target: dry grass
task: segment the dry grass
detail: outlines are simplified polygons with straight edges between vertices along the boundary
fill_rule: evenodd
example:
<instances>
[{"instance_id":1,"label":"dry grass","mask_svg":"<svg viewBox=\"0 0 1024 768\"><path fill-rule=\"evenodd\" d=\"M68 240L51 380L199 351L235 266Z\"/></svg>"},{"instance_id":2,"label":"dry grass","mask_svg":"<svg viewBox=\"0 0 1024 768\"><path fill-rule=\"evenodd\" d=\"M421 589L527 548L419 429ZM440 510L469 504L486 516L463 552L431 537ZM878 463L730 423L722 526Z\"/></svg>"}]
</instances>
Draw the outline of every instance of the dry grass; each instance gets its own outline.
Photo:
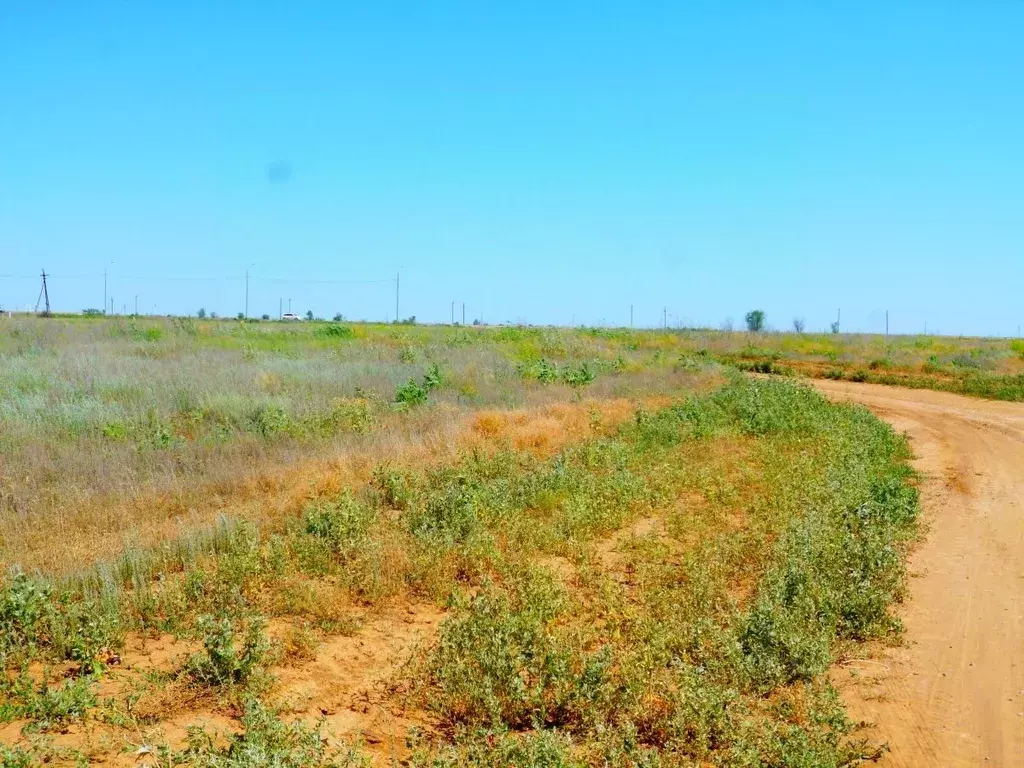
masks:
<instances>
[{"instance_id":1,"label":"dry grass","mask_svg":"<svg viewBox=\"0 0 1024 768\"><path fill-rule=\"evenodd\" d=\"M0 756L68 765L80 757L130 765L139 744L157 744L180 766L357 765L348 745L377 765L520 765L734 764L738 754L764 764L841 765L864 752L839 743L850 731L823 678L835 643L855 620L861 634L887 632L887 613L900 576L899 550L915 509L905 486L905 446L871 416L776 382L732 382L698 397L699 376L667 403L658 392L623 400L577 397L516 409L443 404L394 412L395 424L363 436L369 441L394 432L386 453L360 456L301 478L301 492L287 478L254 484L251 498L297 504L218 529L207 547L176 554L165 546L100 584L69 581L55 593L44 582L11 575L0 593L7 684L0 691L0 741L19 745ZM68 675L59 690L25 685L23 664ZM198 720L220 729L211 740L187 738L186 727ZM807 584L806 599L791 603L787 584ZM854 591L843 576L854 566L862 575ZM430 438L428 426L445 425L444 439ZM322 720L327 740L310 730Z\"/></svg>"},{"instance_id":2,"label":"dry grass","mask_svg":"<svg viewBox=\"0 0 1024 768\"><path fill-rule=\"evenodd\" d=\"M591 387L607 414L580 414L579 390L562 385L541 386L516 371L525 353L519 344L474 336L468 346L442 329L355 327L354 338L320 338L314 326L246 325L235 323L4 320L0 328L0 561L56 574L204 526L221 515L261 520L292 512L306 499L331 487L363 480L370 468L389 458L444 460L467 443L467 422L477 410L521 409L525 420L511 440L542 454L588 432L593 417L611 422L629 412L629 399L655 397L694 377L608 369ZM394 406L395 391L405 380L418 378L431 365L437 365L445 378L426 406L409 409ZM614 350L607 344L548 349L566 359L609 359ZM563 413L545 410L560 403ZM621 396L604 400L614 390Z\"/></svg>"}]
</instances>

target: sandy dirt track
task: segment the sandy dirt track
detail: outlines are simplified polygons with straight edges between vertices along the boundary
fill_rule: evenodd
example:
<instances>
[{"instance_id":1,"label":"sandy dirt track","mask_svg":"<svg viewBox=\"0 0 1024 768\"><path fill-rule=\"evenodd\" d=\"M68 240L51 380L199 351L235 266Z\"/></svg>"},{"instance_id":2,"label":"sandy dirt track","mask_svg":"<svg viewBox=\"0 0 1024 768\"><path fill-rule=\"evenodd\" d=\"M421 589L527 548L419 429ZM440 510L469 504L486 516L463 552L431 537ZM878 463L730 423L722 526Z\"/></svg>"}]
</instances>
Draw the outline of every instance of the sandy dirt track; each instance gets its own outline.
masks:
<instances>
[{"instance_id":1,"label":"sandy dirt track","mask_svg":"<svg viewBox=\"0 0 1024 768\"><path fill-rule=\"evenodd\" d=\"M871 736L888 742L891 750L880 763L887 766L1024 766L1024 462L1024 405L972 399L945 393L820 380L814 384L830 398L860 402L910 436L918 470L923 474L921 493L925 536L910 558L909 598L899 611L907 629L904 647L881 649L871 658L846 662L834 676L853 717L876 723Z\"/></svg>"}]
</instances>

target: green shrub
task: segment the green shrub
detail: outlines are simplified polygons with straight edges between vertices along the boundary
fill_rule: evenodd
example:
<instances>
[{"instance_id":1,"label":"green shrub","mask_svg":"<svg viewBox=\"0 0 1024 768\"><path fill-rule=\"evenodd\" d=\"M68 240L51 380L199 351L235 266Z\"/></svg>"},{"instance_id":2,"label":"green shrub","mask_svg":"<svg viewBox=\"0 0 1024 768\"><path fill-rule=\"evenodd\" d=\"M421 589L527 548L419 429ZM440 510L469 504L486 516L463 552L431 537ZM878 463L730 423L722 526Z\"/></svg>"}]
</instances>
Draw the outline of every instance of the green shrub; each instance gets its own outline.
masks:
<instances>
[{"instance_id":1,"label":"green shrub","mask_svg":"<svg viewBox=\"0 0 1024 768\"><path fill-rule=\"evenodd\" d=\"M375 519L374 511L358 500L350 493L344 493L332 502L321 502L308 508L304 514L303 523L307 533L320 539L338 556L344 561L352 558L366 545L368 529Z\"/></svg>"},{"instance_id":2,"label":"green shrub","mask_svg":"<svg viewBox=\"0 0 1024 768\"><path fill-rule=\"evenodd\" d=\"M468 768L488 766L501 766L505 768L584 768L588 763L573 757L571 740L564 734L551 730L545 730L522 733L512 733L503 730L495 731L488 730L473 733L453 746L442 750L437 754L432 754L430 750L420 750L414 753L409 762L410 768Z\"/></svg>"},{"instance_id":3,"label":"green shrub","mask_svg":"<svg viewBox=\"0 0 1024 768\"><path fill-rule=\"evenodd\" d=\"M314 337L322 339L345 339L352 338L356 335L351 327L336 322L317 327L314 332Z\"/></svg>"},{"instance_id":4,"label":"green shrub","mask_svg":"<svg viewBox=\"0 0 1024 768\"><path fill-rule=\"evenodd\" d=\"M168 765L187 765L196 768L368 768L371 760L353 747L331 748L319 725L310 730L299 721L289 724L283 723L273 711L250 699L246 703L241 732L228 734L226 743L200 728L189 728L187 748L166 761Z\"/></svg>"},{"instance_id":5,"label":"green shrub","mask_svg":"<svg viewBox=\"0 0 1024 768\"><path fill-rule=\"evenodd\" d=\"M12 652L31 652L38 644L46 642L45 621L53 614L52 588L44 581L30 577L20 570L16 570L7 580L0 591L0 649L5 657Z\"/></svg>"},{"instance_id":6,"label":"green shrub","mask_svg":"<svg viewBox=\"0 0 1024 768\"><path fill-rule=\"evenodd\" d=\"M536 376L537 380L543 384L548 384L556 382L559 378L559 370L557 365L553 364L542 358L537 365Z\"/></svg>"},{"instance_id":7,"label":"green shrub","mask_svg":"<svg viewBox=\"0 0 1024 768\"><path fill-rule=\"evenodd\" d=\"M441 387L444 383L444 379L441 371L437 363L432 363L425 374L423 380L423 387L428 391Z\"/></svg>"},{"instance_id":8,"label":"green shrub","mask_svg":"<svg viewBox=\"0 0 1024 768\"><path fill-rule=\"evenodd\" d=\"M561 378L564 383L572 387L585 387L592 383L596 379L596 375L590 366L586 362L582 362L578 368L567 367L561 371Z\"/></svg>"},{"instance_id":9,"label":"green shrub","mask_svg":"<svg viewBox=\"0 0 1024 768\"><path fill-rule=\"evenodd\" d=\"M458 616L446 621L428 670L434 688L429 704L451 725L487 725L494 728L538 727L550 721L566 701L575 682L574 674L578 672L569 647L559 643L549 630L549 623L562 611L564 598L551 581L536 572L523 580L511 594L492 586L470 599Z\"/></svg>"},{"instance_id":10,"label":"green shrub","mask_svg":"<svg viewBox=\"0 0 1024 768\"><path fill-rule=\"evenodd\" d=\"M415 491L408 475L385 464L379 466L374 469L372 480L373 486L381 492L382 500L385 505L398 510L408 509L414 498Z\"/></svg>"},{"instance_id":11,"label":"green shrub","mask_svg":"<svg viewBox=\"0 0 1024 768\"><path fill-rule=\"evenodd\" d=\"M246 623L244 637L240 648L236 648L237 634L232 622L226 615L219 618L201 616L196 626L202 634L204 653L191 656L184 669L192 679L199 683L217 687L246 686L259 678L266 660L269 646L264 630L266 624L261 617L252 617Z\"/></svg>"},{"instance_id":12,"label":"green shrub","mask_svg":"<svg viewBox=\"0 0 1024 768\"><path fill-rule=\"evenodd\" d=\"M483 491L478 479L471 474L447 467L431 474L428 494L420 503L406 513L407 524L414 535L449 544L464 543L476 533L482 530L483 524L479 511Z\"/></svg>"},{"instance_id":13,"label":"green shrub","mask_svg":"<svg viewBox=\"0 0 1024 768\"><path fill-rule=\"evenodd\" d=\"M129 426L121 422L114 421L104 424L101 429L103 436L109 439L121 442L126 441L129 435Z\"/></svg>"},{"instance_id":14,"label":"green shrub","mask_svg":"<svg viewBox=\"0 0 1024 768\"><path fill-rule=\"evenodd\" d=\"M413 379L409 379L406 383L397 388L394 402L408 406L413 406L422 404L427 402L428 398L428 390Z\"/></svg>"},{"instance_id":15,"label":"green shrub","mask_svg":"<svg viewBox=\"0 0 1024 768\"><path fill-rule=\"evenodd\" d=\"M292 422L287 413L282 407L275 405L261 405L250 414L248 421L249 430L265 437L272 437L287 432Z\"/></svg>"},{"instance_id":16,"label":"green shrub","mask_svg":"<svg viewBox=\"0 0 1024 768\"><path fill-rule=\"evenodd\" d=\"M443 385L444 381L443 375L438 365L434 362L429 367L423 378L421 383L417 383L414 379L410 379L398 388L395 399L396 403L413 406L422 404L426 402L431 391Z\"/></svg>"},{"instance_id":17,"label":"green shrub","mask_svg":"<svg viewBox=\"0 0 1024 768\"><path fill-rule=\"evenodd\" d=\"M94 678L86 676L64 681L59 687L50 686L49 670L44 670L41 681L35 682L25 669L11 681L4 675L2 684L3 702L0 706L0 720L7 722L16 719L25 719L29 721L29 730L45 731L73 720L83 718L97 703L94 687Z\"/></svg>"}]
</instances>

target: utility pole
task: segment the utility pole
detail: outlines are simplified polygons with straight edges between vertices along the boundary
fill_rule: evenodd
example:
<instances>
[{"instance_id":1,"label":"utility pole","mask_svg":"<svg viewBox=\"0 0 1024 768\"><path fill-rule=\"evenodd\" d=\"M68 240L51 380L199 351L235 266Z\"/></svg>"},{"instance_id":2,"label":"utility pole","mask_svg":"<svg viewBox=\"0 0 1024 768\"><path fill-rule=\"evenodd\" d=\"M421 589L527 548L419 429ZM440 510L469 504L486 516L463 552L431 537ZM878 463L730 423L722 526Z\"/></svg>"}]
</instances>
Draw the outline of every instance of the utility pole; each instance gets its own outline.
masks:
<instances>
[{"instance_id":1,"label":"utility pole","mask_svg":"<svg viewBox=\"0 0 1024 768\"><path fill-rule=\"evenodd\" d=\"M667 330L667 307L663 307L663 329Z\"/></svg>"},{"instance_id":2,"label":"utility pole","mask_svg":"<svg viewBox=\"0 0 1024 768\"><path fill-rule=\"evenodd\" d=\"M249 293L249 273L246 269L245 278L245 310L244 315L245 319L248 319Z\"/></svg>"},{"instance_id":3,"label":"utility pole","mask_svg":"<svg viewBox=\"0 0 1024 768\"><path fill-rule=\"evenodd\" d=\"M462 325L465 326L465 304L463 301L462 306Z\"/></svg>"},{"instance_id":4,"label":"utility pole","mask_svg":"<svg viewBox=\"0 0 1024 768\"><path fill-rule=\"evenodd\" d=\"M114 313L114 298L112 295L110 298L110 314L113 315Z\"/></svg>"},{"instance_id":5,"label":"utility pole","mask_svg":"<svg viewBox=\"0 0 1024 768\"><path fill-rule=\"evenodd\" d=\"M134 300L135 309L134 313L137 318L138 314L138 295L135 295Z\"/></svg>"},{"instance_id":6,"label":"utility pole","mask_svg":"<svg viewBox=\"0 0 1024 768\"><path fill-rule=\"evenodd\" d=\"M44 268L41 275L42 279L42 282L40 294L34 311L38 312L40 303L45 300L43 316L45 317L49 317L51 313L49 297L48 298L47 275Z\"/></svg>"},{"instance_id":7,"label":"utility pole","mask_svg":"<svg viewBox=\"0 0 1024 768\"><path fill-rule=\"evenodd\" d=\"M279 320L281 320L283 316L283 298L279 296Z\"/></svg>"},{"instance_id":8,"label":"utility pole","mask_svg":"<svg viewBox=\"0 0 1024 768\"><path fill-rule=\"evenodd\" d=\"M396 297L395 299L396 303L395 322L398 323L399 319L399 300L400 278L400 273L396 273Z\"/></svg>"},{"instance_id":9,"label":"utility pole","mask_svg":"<svg viewBox=\"0 0 1024 768\"><path fill-rule=\"evenodd\" d=\"M103 308L104 306L103 313L106 314L107 312L107 271L105 267L104 274L104 301Z\"/></svg>"},{"instance_id":10,"label":"utility pole","mask_svg":"<svg viewBox=\"0 0 1024 768\"><path fill-rule=\"evenodd\" d=\"M288 305L289 309L289 314L291 314L292 310L292 301L290 297Z\"/></svg>"},{"instance_id":11,"label":"utility pole","mask_svg":"<svg viewBox=\"0 0 1024 768\"><path fill-rule=\"evenodd\" d=\"M454 313L455 301L453 300L451 304L451 324L454 325Z\"/></svg>"},{"instance_id":12,"label":"utility pole","mask_svg":"<svg viewBox=\"0 0 1024 768\"><path fill-rule=\"evenodd\" d=\"M889 334L889 313L887 309L885 312L885 327L886 331L885 332L887 337Z\"/></svg>"}]
</instances>

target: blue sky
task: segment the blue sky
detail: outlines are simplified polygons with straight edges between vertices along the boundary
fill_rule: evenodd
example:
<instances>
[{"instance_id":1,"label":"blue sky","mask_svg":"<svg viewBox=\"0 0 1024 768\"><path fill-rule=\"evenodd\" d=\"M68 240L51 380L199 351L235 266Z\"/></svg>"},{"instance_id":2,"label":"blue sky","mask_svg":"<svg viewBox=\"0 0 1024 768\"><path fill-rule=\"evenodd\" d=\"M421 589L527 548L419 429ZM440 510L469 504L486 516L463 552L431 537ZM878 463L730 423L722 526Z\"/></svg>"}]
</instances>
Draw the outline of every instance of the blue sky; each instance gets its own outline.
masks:
<instances>
[{"instance_id":1,"label":"blue sky","mask_svg":"<svg viewBox=\"0 0 1024 768\"><path fill-rule=\"evenodd\" d=\"M401 315L447 322L452 300L488 322L627 324L632 303L637 325L680 323L717 326L759 306L778 329L803 316L809 329L824 329L840 309L848 330L882 330L888 308L893 331L1007 335L1024 319L1024 3L924 2L808 3L115 3L7 2L0 14L0 304L11 309L35 304L40 268L50 271L54 308L74 311L103 304L103 270L117 309L185 313L201 307L231 316L244 308L244 272L251 272L249 313L276 315L281 298L299 312L377 319L394 318L394 274L401 269Z\"/></svg>"}]
</instances>

